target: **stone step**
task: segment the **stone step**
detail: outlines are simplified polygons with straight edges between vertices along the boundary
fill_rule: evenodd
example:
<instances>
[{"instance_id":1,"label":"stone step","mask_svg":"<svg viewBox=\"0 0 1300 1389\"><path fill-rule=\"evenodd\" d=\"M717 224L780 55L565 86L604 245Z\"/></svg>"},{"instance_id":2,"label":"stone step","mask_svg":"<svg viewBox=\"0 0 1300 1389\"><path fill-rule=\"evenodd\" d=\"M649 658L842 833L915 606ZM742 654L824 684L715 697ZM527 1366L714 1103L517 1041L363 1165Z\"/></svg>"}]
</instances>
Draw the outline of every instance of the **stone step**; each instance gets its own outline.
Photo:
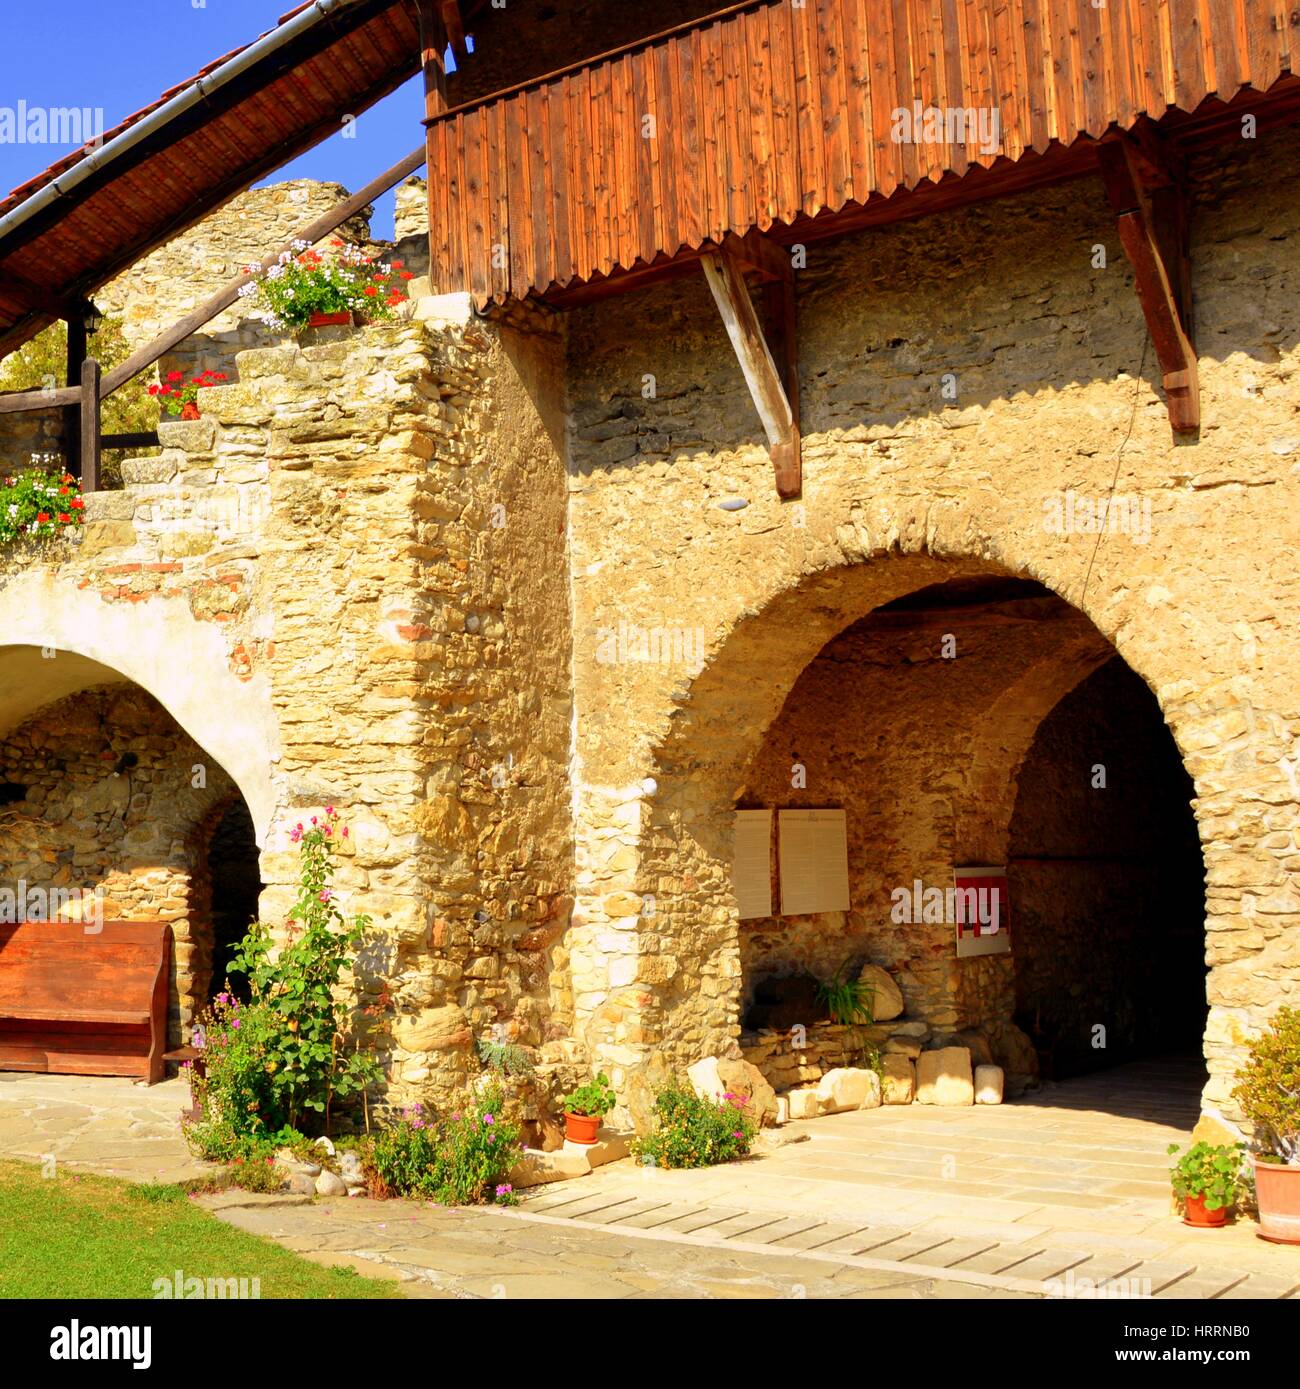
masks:
<instances>
[{"instance_id":1,"label":"stone step","mask_svg":"<svg viewBox=\"0 0 1300 1389\"><path fill-rule=\"evenodd\" d=\"M584 1221L600 1224L613 1225L627 1221L635 1216L645 1215L658 1211L668 1212L673 1203L644 1199L635 1199L628 1203L622 1203L611 1205L583 1217Z\"/></svg>"},{"instance_id":2,"label":"stone step","mask_svg":"<svg viewBox=\"0 0 1300 1389\"><path fill-rule=\"evenodd\" d=\"M1045 1281L1061 1278L1069 1270L1086 1262L1089 1256L1086 1251L1077 1250L1043 1249L1026 1259L1020 1259L1020 1251L1014 1246L1005 1246L1001 1252L1006 1256L1001 1266L982 1271L1004 1273L1012 1278Z\"/></svg>"},{"instance_id":3,"label":"stone step","mask_svg":"<svg viewBox=\"0 0 1300 1389\"><path fill-rule=\"evenodd\" d=\"M1245 1281L1221 1293L1216 1300L1225 1301L1247 1299L1275 1299L1300 1295L1300 1268L1295 1275L1281 1275L1252 1272Z\"/></svg>"}]
</instances>

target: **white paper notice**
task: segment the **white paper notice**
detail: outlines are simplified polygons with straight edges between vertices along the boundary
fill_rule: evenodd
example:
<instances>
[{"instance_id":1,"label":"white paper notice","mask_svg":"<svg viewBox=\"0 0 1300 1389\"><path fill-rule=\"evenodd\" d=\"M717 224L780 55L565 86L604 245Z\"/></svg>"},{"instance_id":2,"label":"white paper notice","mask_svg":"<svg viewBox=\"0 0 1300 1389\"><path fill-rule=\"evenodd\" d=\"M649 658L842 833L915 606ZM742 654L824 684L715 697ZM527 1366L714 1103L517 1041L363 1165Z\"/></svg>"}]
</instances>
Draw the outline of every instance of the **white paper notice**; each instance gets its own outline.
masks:
<instances>
[{"instance_id":1,"label":"white paper notice","mask_svg":"<svg viewBox=\"0 0 1300 1389\"><path fill-rule=\"evenodd\" d=\"M770 857L772 809L736 810L733 868L733 888L737 898L740 920L772 916L771 866Z\"/></svg>"},{"instance_id":2,"label":"white paper notice","mask_svg":"<svg viewBox=\"0 0 1300 1389\"><path fill-rule=\"evenodd\" d=\"M784 810L779 811L778 831L781 908L782 915L799 915L829 911L846 911L850 906L847 855L846 815L844 809Z\"/></svg>"}]
</instances>

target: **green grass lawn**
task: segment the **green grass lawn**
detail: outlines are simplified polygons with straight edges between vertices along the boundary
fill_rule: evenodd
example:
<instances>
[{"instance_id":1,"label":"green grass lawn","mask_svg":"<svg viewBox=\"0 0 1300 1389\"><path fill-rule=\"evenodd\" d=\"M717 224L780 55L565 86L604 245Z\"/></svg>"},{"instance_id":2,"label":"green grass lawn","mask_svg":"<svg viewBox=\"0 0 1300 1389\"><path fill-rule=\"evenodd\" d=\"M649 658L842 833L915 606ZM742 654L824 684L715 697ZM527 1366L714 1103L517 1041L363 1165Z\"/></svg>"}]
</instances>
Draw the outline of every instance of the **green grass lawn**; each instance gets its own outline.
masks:
<instances>
[{"instance_id":1,"label":"green grass lawn","mask_svg":"<svg viewBox=\"0 0 1300 1389\"><path fill-rule=\"evenodd\" d=\"M259 1279L261 1298L387 1298L400 1296L395 1285L312 1264L268 1240L230 1227L200 1207L177 1186L149 1187L67 1171L47 1180L34 1165L0 1161L0 1298L154 1298L156 1278L172 1280L179 1269L186 1278Z\"/></svg>"}]
</instances>

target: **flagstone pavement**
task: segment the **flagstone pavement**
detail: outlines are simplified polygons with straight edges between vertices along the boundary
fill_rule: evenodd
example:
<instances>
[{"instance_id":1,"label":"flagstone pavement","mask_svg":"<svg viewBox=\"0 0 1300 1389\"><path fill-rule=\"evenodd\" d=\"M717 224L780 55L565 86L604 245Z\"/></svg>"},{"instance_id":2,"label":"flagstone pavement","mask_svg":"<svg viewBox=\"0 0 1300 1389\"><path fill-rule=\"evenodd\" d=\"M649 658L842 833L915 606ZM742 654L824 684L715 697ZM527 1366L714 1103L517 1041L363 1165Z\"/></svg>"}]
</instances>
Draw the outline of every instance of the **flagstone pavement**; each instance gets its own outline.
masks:
<instances>
[{"instance_id":1,"label":"flagstone pavement","mask_svg":"<svg viewBox=\"0 0 1300 1389\"><path fill-rule=\"evenodd\" d=\"M1300 1251L1259 1241L1248 1218L1220 1232L1184 1227L1170 1210L1166 1146L1185 1139L1197 1113L1198 1074L1188 1063L1153 1061L1049 1087L1011 1105L958 1109L903 1107L854 1112L786 1126L783 1146L743 1163L689 1172L660 1171L617 1162L579 1180L532 1189L516 1210L445 1210L418 1203L255 1196L231 1191L200 1199L225 1221L275 1239L317 1261L349 1263L363 1273L400 1280L404 1294L420 1297L949 1297L1136 1296L1208 1298L1300 1298ZM188 1094L179 1080L146 1089L121 1079L0 1074L0 1155L69 1164L135 1180L182 1181L206 1171L186 1153L176 1120Z\"/></svg>"}]
</instances>

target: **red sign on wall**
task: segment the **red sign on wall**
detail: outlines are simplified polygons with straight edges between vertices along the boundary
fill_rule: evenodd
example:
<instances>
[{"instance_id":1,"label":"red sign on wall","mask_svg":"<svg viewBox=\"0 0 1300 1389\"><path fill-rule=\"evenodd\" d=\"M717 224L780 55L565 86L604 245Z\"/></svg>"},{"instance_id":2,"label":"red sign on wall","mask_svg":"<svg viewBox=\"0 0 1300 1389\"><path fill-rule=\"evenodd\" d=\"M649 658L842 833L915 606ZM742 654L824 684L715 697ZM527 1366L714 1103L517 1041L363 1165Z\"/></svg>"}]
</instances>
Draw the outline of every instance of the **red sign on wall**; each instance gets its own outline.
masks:
<instances>
[{"instance_id":1,"label":"red sign on wall","mask_svg":"<svg viewBox=\"0 0 1300 1389\"><path fill-rule=\"evenodd\" d=\"M959 867L954 870L956 935L957 957L964 958L1010 952L1009 928L1010 920L1008 886L1005 866L999 867Z\"/></svg>"}]
</instances>

